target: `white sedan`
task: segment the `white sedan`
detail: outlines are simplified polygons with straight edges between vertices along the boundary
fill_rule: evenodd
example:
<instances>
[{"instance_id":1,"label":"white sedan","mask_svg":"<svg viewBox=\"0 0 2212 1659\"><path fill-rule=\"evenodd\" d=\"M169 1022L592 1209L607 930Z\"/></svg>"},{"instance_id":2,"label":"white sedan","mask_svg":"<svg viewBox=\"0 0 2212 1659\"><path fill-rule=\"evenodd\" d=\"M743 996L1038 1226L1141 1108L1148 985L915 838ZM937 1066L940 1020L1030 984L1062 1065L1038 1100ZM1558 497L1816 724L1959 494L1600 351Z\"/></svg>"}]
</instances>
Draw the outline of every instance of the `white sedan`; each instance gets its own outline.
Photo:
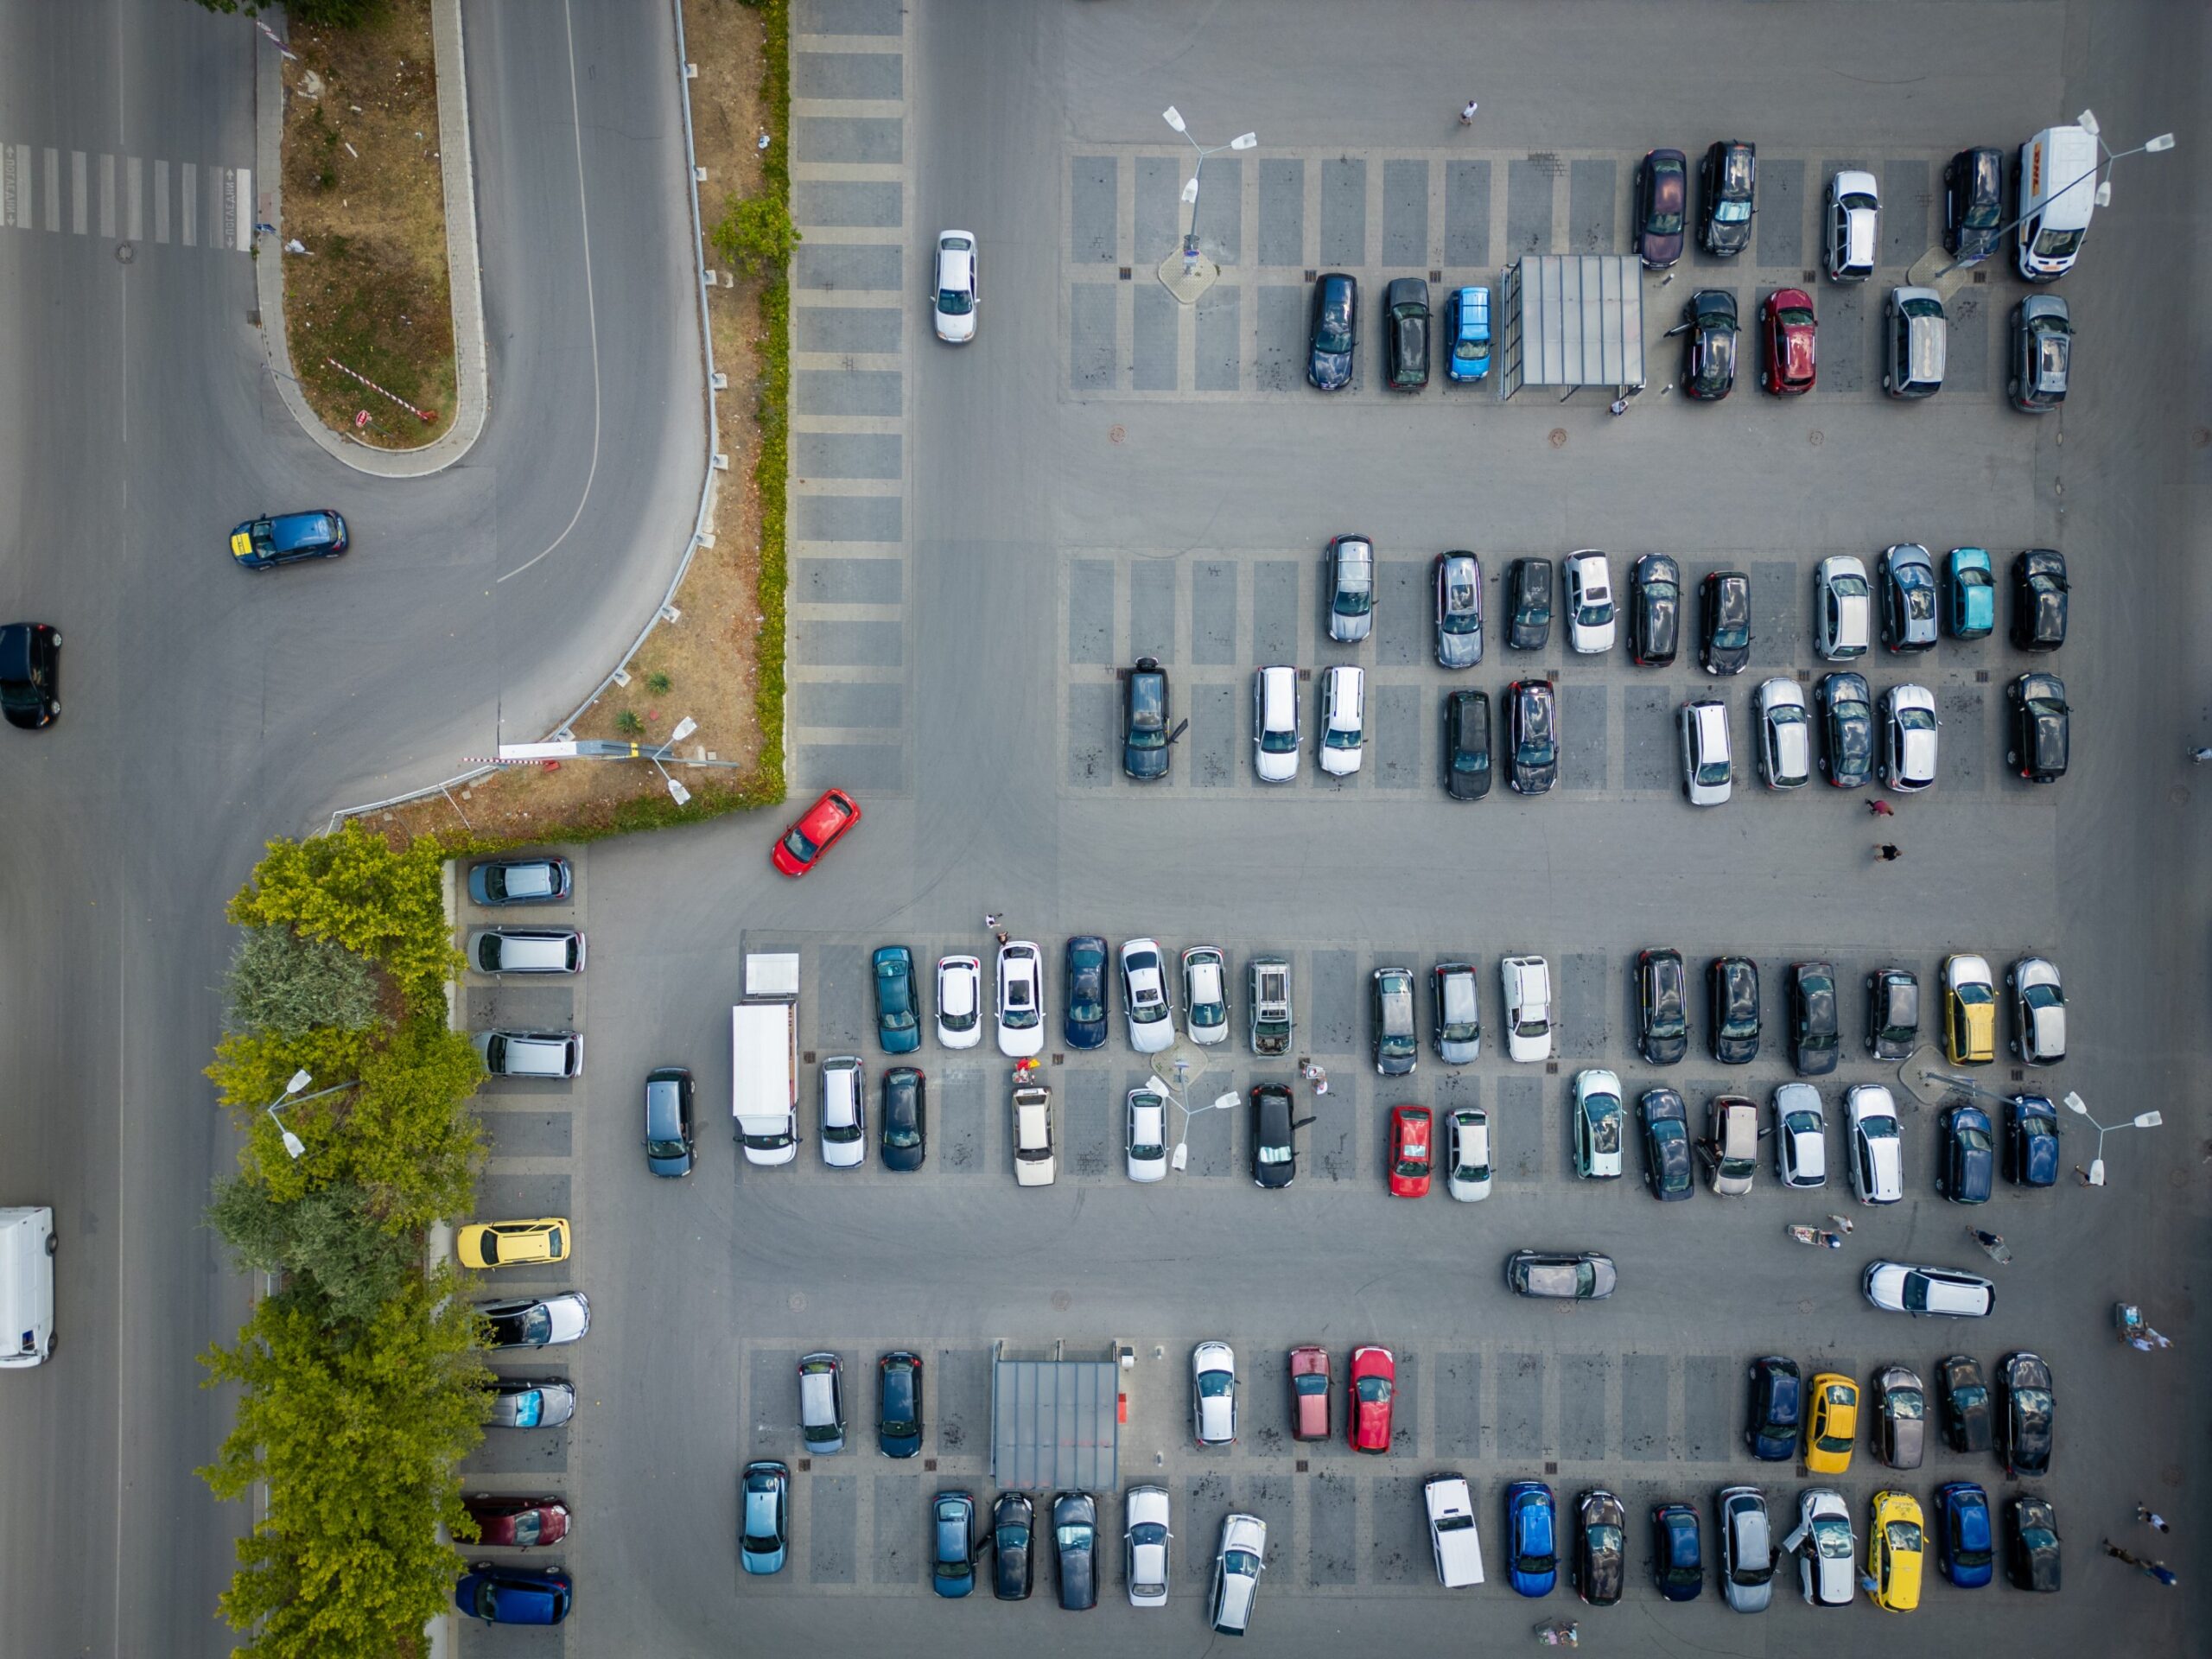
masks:
<instances>
[{"instance_id":1,"label":"white sedan","mask_svg":"<svg viewBox=\"0 0 2212 1659\"><path fill-rule=\"evenodd\" d=\"M1801 787L1808 781L1811 771L1811 728L1808 721L1804 693L1795 680L1776 677L1763 683L1757 690L1756 703L1760 722L1759 766L1763 779L1769 789L1782 790Z\"/></svg>"},{"instance_id":2,"label":"white sedan","mask_svg":"<svg viewBox=\"0 0 2212 1659\"><path fill-rule=\"evenodd\" d=\"M1564 563L1565 592L1570 647L1580 654L1610 652L1616 642L1617 609L1611 591L1607 556L1600 551L1586 550L1570 555Z\"/></svg>"},{"instance_id":3,"label":"white sedan","mask_svg":"<svg viewBox=\"0 0 2212 1659\"><path fill-rule=\"evenodd\" d=\"M1139 1053L1160 1053L1175 1040L1175 1029L1160 947L1154 939L1140 938L1128 941L1121 947L1120 957L1124 1006L1131 1045Z\"/></svg>"},{"instance_id":4,"label":"white sedan","mask_svg":"<svg viewBox=\"0 0 2212 1659\"><path fill-rule=\"evenodd\" d=\"M1501 959L1500 966L1506 1009L1508 1058L1516 1062L1538 1062L1550 1059L1553 1049L1548 969L1545 959L1538 957L1509 957Z\"/></svg>"},{"instance_id":5,"label":"white sedan","mask_svg":"<svg viewBox=\"0 0 2212 1659\"><path fill-rule=\"evenodd\" d=\"M1026 941L1014 941L1000 947L997 961L997 1042L1002 1054L1015 1058L1035 1057L1043 1047L1045 1027L1040 951L1035 944Z\"/></svg>"},{"instance_id":6,"label":"white sedan","mask_svg":"<svg viewBox=\"0 0 2212 1659\"><path fill-rule=\"evenodd\" d=\"M1224 954L1217 948L1198 945L1184 950L1181 959L1185 992L1185 1025L1192 1041L1205 1046L1224 1041L1229 1031L1229 1008Z\"/></svg>"},{"instance_id":7,"label":"white sedan","mask_svg":"<svg viewBox=\"0 0 2212 1659\"><path fill-rule=\"evenodd\" d=\"M963 230L942 231L937 240L933 308L936 337L948 343L966 343L974 338L978 296L976 276L976 245L974 235Z\"/></svg>"},{"instance_id":8,"label":"white sedan","mask_svg":"<svg viewBox=\"0 0 2212 1659\"><path fill-rule=\"evenodd\" d=\"M981 1036L981 963L977 957L959 955L941 959L937 969L936 1026L939 1045L949 1049L964 1049L978 1045Z\"/></svg>"},{"instance_id":9,"label":"white sedan","mask_svg":"<svg viewBox=\"0 0 2212 1659\"><path fill-rule=\"evenodd\" d=\"M2049 1065L2064 1060L2067 1050L2066 1009L2059 971L2048 959L2031 957L2015 961L2006 973L2006 985L2014 996L2017 1037L2012 1044L2013 1052L2028 1065Z\"/></svg>"},{"instance_id":10,"label":"white sedan","mask_svg":"<svg viewBox=\"0 0 2212 1659\"><path fill-rule=\"evenodd\" d=\"M1448 1120L1450 1165L1446 1185L1451 1197L1462 1201L1478 1201L1489 1197L1493 1181L1489 1118L1481 1108L1459 1108L1452 1112Z\"/></svg>"},{"instance_id":11,"label":"white sedan","mask_svg":"<svg viewBox=\"0 0 2212 1659\"><path fill-rule=\"evenodd\" d=\"M1882 781L1893 790L1902 792L1923 791L1935 784L1936 774L1938 722L1935 696L1928 688L1915 684L1900 684L1888 689L1882 696L1885 741L1878 771Z\"/></svg>"},{"instance_id":12,"label":"white sedan","mask_svg":"<svg viewBox=\"0 0 2212 1659\"><path fill-rule=\"evenodd\" d=\"M1133 1181L1147 1184L1163 1179L1168 1166L1169 1152L1166 1139L1166 1102L1161 1095L1148 1090L1135 1090L1128 1093L1126 1105L1126 1149L1128 1177Z\"/></svg>"},{"instance_id":13,"label":"white sedan","mask_svg":"<svg viewBox=\"0 0 2212 1659\"><path fill-rule=\"evenodd\" d=\"M1125 1573L1130 1605L1149 1607L1166 1605L1170 1575L1170 1497L1166 1489L1146 1485L1130 1488L1124 1501Z\"/></svg>"},{"instance_id":14,"label":"white sedan","mask_svg":"<svg viewBox=\"0 0 2212 1659\"><path fill-rule=\"evenodd\" d=\"M1201 1446L1233 1444L1236 1438L1236 1382L1235 1356L1230 1345L1218 1340L1198 1343L1193 1352L1193 1405L1195 1437Z\"/></svg>"},{"instance_id":15,"label":"white sedan","mask_svg":"<svg viewBox=\"0 0 2212 1659\"><path fill-rule=\"evenodd\" d=\"M1853 1602L1858 1582L1853 1563L1856 1548L1849 1506L1840 1494L1830 1489L1813 1488L1801 1494L1799 1529L1783 1545L1783 1551L1798 1550L1802 1593L1806 1602L1821 1606L1844 1606Z\"/></svg>"}]
</instances>

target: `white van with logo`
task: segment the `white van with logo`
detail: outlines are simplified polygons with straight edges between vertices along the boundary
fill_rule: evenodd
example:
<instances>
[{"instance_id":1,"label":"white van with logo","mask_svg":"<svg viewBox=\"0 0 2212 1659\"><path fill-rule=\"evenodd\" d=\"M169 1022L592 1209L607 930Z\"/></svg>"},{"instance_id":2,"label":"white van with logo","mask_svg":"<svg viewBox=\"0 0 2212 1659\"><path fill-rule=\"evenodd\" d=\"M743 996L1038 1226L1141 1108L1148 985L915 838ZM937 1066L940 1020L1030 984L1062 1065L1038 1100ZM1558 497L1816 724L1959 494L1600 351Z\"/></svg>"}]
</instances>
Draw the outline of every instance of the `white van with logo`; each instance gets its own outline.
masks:
<instances>
[{"instance_id":1,"label":"white van with logo","mask_svg":"<svg viewBox=\"0 0 2212 1659\"><path fill-rule=\"evenodd\" d=\"M50 1207L0 1208L0 1366L28 1367L43 1363L50 1355L54 1340L54 1212Z\"/></svg>"},{"instance_id":2,"label":"white van with logo","mask_svg":"<svg viewBox=\"0 0 2212 1659\"><path fill-rule=\"evenodd\" d=\"M2044 129L2021 147L2015 181L2021 217L2015 233L2018 269L2023 279L2031 283L2053 283L2074 266L2094 209L2100 159L2097 137L2079 125Z\"/></svg>"}]
</instances>

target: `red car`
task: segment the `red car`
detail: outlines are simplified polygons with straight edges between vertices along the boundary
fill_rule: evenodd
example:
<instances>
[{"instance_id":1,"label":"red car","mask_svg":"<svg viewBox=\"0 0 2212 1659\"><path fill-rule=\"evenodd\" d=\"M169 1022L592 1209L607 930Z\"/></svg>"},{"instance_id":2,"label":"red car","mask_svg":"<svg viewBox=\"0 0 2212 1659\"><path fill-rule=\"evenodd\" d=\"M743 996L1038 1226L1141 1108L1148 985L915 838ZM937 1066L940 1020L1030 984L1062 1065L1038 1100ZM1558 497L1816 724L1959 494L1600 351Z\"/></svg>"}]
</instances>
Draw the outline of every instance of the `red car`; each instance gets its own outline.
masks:
<instances>
[{"instance_id":1,"label":"red car","mask_svg":"<svg viewBox=\"0 0 2212 1659\"><path fill-rule=\"evenodd\" d=\"M1293 1440L1302 1441L1325 1440L1330 1432L1330 1360L1325 1348L1307 1344L1291 1351L1288 1358L1292 1432Z\"/></svg>"},{"instance_id":2,"label":"red car","mask_svg":"<svg viewBox=\"0 0 2212 1659\"><path fill-rule=\"evenodd\" d=\"M778 843L772 855L777 869L795 878L808 874L824 852L861 819L861 810L850 797L836 788L826 791Z\"/></svg>"},{"instance_id":3,"label":"red car","mask_svg":"<svg viewBox=\"0 0 2212 1659\"><path fill-rule=\"evenodd\" d=\"M1815 315L1811 297L1801 289L1785 288L1776 290L1763 302L1760 314L1765 344L1764 388L1771 393L1785 395L1801 394L1812 389L1815 381Z\"/></svg>"},{"instance_id":4,"label":"red car","mask_svg":"<svg viewBox=\"0 0 2212 1659\"><path fill-rule=\"evenodd\" d=\"M464 1506L480 1528L480 1544L494 1547L520 1548L554 1544L564 1538L569 1528L569 1512L560 1498L550 1497L513 1497L478 1492L464 1497Z\"/></svg>"},{"instance_id":5,"label":"red car","mask_svg":"<svg viewBox=\"0 0 2212 1659\"><path fill-rule=\"evenodd\" d=\"M1425 1198L1429 1189L1432 1169L1432 1115L1427 1108L1404 1104L1392 1109L1392 1144L1389 1191L1393 1196L1413 1198Z\"/></svg>"},{"instance_id":6,"label":"red car","mask_svg":"<svg viewBox=\"0 0 2212 1659\"><path fill-rule=\"evenodd\" d=\"M1395 1391L1395 1358L1389 1350L1375 1344L1355 1348L1351 1357L1349 1377L1350 1402L1347 1420L1348 1440L1353 1450L1376 1455L1389 1452L1392 1437L1393 1401Z\"/></svg>"}]
</instances>

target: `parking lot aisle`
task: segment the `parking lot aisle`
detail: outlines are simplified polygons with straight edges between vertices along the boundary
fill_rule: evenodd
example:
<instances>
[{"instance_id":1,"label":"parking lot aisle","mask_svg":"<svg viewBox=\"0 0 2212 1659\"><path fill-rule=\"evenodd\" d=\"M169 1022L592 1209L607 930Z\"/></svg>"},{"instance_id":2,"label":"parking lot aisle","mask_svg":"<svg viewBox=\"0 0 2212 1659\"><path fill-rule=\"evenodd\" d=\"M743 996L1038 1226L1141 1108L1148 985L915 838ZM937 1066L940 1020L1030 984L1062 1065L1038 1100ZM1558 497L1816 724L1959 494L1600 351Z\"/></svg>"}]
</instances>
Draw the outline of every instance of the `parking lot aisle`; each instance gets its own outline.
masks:
<instances>
[{"instance_id":1,"label":"parking lot aisle","mask_svg":"<svg viewBox=\"0 0 2212 1659\"><path fill-rule=\"evenodd\" d=\"M906 788L906 381L913 341L908 286L928 282L938 227L914 223L912 157L907 137L911 22L899 6L865 0L821 0L798 8L792 46L792 212L803 238L794 266L789 651L791 769L794 794L829 784L882 794Z\"/></svg>"}]
</instances>

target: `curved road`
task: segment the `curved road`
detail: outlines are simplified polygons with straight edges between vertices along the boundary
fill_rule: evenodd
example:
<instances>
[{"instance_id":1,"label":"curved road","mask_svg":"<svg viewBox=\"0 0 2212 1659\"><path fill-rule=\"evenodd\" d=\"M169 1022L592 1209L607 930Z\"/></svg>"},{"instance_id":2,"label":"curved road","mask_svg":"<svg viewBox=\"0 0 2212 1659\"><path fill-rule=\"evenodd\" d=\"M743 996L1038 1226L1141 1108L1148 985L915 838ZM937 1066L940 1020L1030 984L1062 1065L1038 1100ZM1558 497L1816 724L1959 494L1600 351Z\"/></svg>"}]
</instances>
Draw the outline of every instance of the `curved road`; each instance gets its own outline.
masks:
<instances>
[{"instance_id":1,"label":"curved road","mask_svg":"<svg viewBox=\"0 0 2212 1659\"><path fill-rule=\"evenodd\" d=\"M656 606L692 524L703 464L705 420L671 13L659 0L464 7L492 373L490 423L461 462L425 480L379 481L337 465L299 431L273 391L251 327L252 264L219 244L219 171L253 164L253 29L174 0L0 3L0 131L18 188L0 238L0 378L10 428L0 465L15 537L0 567L0 611L64 629L63 718L51 731L0 741L0 790L11 866L0 890L1 1203L52 1203L60 1237L55 1359L0 1387L0 1603L26 1653L190 1655L228 1650L214 1608L247 1515L213 1503L196 1475L228 1422L227 1402L200 1389L196 1353L236 1330L245 1288L199 1219L212 1175L230 1166L233 1142L200 1074L217 1032L226 938L213 918L269 835L296 832L336 805L435 780L505 730L536 737L589 687ZM228 568L227 529L258 509L325 505L349 516L356 547L342 562L253 577ZM85 230L74 228L81 152ZM116 257L140 213L131 262Z\"/></svg>"}]
</instances>

